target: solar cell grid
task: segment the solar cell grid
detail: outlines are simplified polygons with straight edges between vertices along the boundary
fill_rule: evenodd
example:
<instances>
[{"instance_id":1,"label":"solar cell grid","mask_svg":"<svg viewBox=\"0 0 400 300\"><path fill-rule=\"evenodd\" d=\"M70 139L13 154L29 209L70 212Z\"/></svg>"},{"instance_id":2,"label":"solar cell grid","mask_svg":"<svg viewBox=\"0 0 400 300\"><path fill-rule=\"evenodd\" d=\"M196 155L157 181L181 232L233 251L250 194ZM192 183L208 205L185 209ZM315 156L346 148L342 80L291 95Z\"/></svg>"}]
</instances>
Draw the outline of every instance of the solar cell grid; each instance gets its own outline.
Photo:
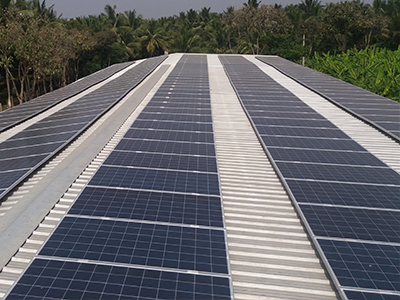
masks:
<instances>
[{"instance_id":1,"label":"solar cell grid","mask_svg":"<svg viewBox=\"0 0 400 300\"><path fill-rule=\"evenodd\" d=\"M163 153L141 153L133 152L113 151L104 163L104 165L121 166L131 166L143 168L166 169L174 170L206 172L213 173L217 173L216 157L194 156L178 155L171 155Z\"/></svg>"},{"instance_id":2,"label":"solar cell grid","mask_svg":"<svg viewBox=\"0 0 400 300\"><path fill-rule=\"evenodd\" d=\"M31 168L37 165L43 161L48 155L46 152L45 154L39 155L22 157L12 158L8 158L0 161L1 162L0 167L0 178L1 178L0 182L2 187L6 188L8 183L11 186L14 181L17 181L17 175L21 176L25 173ZM26 171L18 171L22 169ZM9 175L13 173L15 175Z\"/></svg>"},{"instance_id":3,"label":"solar cell grid","mask_svg":"<svg viewBox=\"0 0 400 300\"><path fill-rule=\"evenodd\" d=\"M315 120L319 119L323 119L323 117L319 114L311 112L298 112L293 109L293 111L279 112L267 111L261 112L257 112L249 111L249 114L253 119L258 120L258 118L281 118L300 119Z\"/></svg>"},{"instance_id":4,"label":"solar cell grid","mask_svg":"<svg viewBox=\"0 0 400 300\"><path fill-rule=\"evenodd\" d=\"M146 129L140 130L134 129L130 129L124 136L125 139L131 138L136 139L161 140L178 141L194 142L205 143L214 143L214 137L213 133L207 132L190 132L178 131L158 130Z\"/></svg>"},{"instance_id":5,"label":"solar cell grid","mask_svg":"<svg viewBox=\"0 0 400 300\"><path fill-rule=\"evenodd\" d=\"M331 164L352 165L375 166L379 166L388 167L383 162L368 152L356 152L334 151L324 151L308 149L278 148L270 148L269 151L274 159L274 160L279 161L307 162L324 163Z\"/></svg>"},{"instance_id":6,"label":"solar cell grid","mask_svg":"<svg viewBox=\"0 0 400 300\"><path fill-rule=\"evenodd\" d=\"M310 205L301 205L301 209L305 216L315 235L320 237L343 238L365 240L383 242L400 243L400 226L399 211L388 211L365 209L360 209L337 207Z\"/></svg>"},{"instance_id":7,"label":"solar cell grid","mask_svg":"<svg viewBox=\"0 0 400 300\"><path fill-rule=\"evenodd\" d=\"M211 115L207 115L187 114L167 114L159 113L161 114L153 113L142 113L138 116L137 120L151 120L166 121L187 122L196 122L207 123L211 123L212 121Z\"/></svg>"},{"instance_id":8,"label":"solar cell grid","mask_svg":"<svg viewBox=\"0 0 400 300\"><path fill-rule=\"evenodd\" d=\"M18 181L28 175L32 168L37 167L39 163L44 161L49 158L64 145L66 145L78 134L82 131L83 127L78 128L74 131L60 133L59 128L51 130L45 130L46 127L76 124L76 122L86 122L84 126L87 126L94 122L98 116L105 112L105 108L113 105L121 99L120 96L128 92L133 88L159 64L165 59L163 58L156 58L145 61L136 68L129 70L118 78L109 82L92 93L101 95L102 91L108 91L102 94L110 93L107 106L92 106L90 110L74 110L74 106L80 108L80 104L90 100L93 104L93 99L86 100L86 95L78 99L73 103L68 106L27 128L27 131L42 128L43 137L37 135L33 138L25 138L30 135L23 132L12 137L16 142L11 140L3 145L12 147L21 142L26 142L30 147L25 149L21 148L10 150L6 153L4 148L2 152L6 158L11 158L6 161L6 165L2 164L3 171L9 170L26 169L25 173L18 172L14 174L20 174L20 178L13 177L14 182L4 178L4 173L0 173L0 181L4 182L8 182L10 188ZM28 159L21 159L21 155L30 155ZM57 137L49 137L48 134L57 133ZM64 143L56 145L53 141L64 141ZM25 141L18 139L24 137ZM41 146L33 147L38 144Z\"/></svg>"},{"instance_id":9,"label":"solar cell grid","mask_svg":"<svg viewBox=\"0 0 400 300\"><path fill-rule=\"evenodd\" d=\"M215 156L215 148L213 144L207 144L186 142L168 141L159 141L149 140L151 141L136 139L122 139L115 149L117 150L136 151L166 153L183 154L192 155Z\"/></svg>"},{"instance_id":10,"label":"solar cell grid","mask_svg":"<svg viewBox=\"0 0 400 300\"><path fill-rule=\"evenodd\" d=\"M347 139L312 138L308 137L293 137L289 138L280 136L271 136L263 135L262 139L267 147L283 147L298 148L335 150L350 151L365 151L365 149L353 140Z\"/></svg>"},{"instance_id":11,"label":"solar cell grid","mask_svg":"<svg viewBox=\"0 0 400 300\"><path fill-rule=\"evenodd\" d=\"M362 108L368 106L365 102L370 102L375 108L379 109L387 104L400 113L400 104L352 85L313 70L308 68L304 68L298 65L278 57L256 57L260 60L295 78L299 82L329 98L329 100L352 112L356 112L356 108ZM387 133L399 141L400 137L398 130L400 123L400 119L393 120L386 115L384 111L377 112L380 117L373 118L373 119L359 111L358 116L362 119L373 124L381 126L383 125L376 123L382 121L392 121L392 126L387 127L383 127ZM373 103L380 103L375 106ZM397 126L396 128L391 127L393 126Z\"/></svg>"},{"instance_id":12,"label":"solar cell grid","mask_svg":"<svg viewBox=\"0 0 400 300\"><path fill-rule=\"evenodd\" d=\"M154 270L116 266L98 265L92 263L74 262L67 262L44 259L35 259L19 283L10 293L8 299L19 299L23 300L34 299L125 299L129 300L154 299L225 299L231 299L228 278L192 274L178 273L170 271Z\"/></svg>"},{"instance_id":13,"label":"solar cell grid","mask_svg":"<svg viewBox=\"0 0 400 300\"><path fill-rule=\"evenodd\" d=\"M82 123L67 125L63 125L47 128L46 128L44 133L42 128L25 130L19 134L18 133L18 138L24 139L26 138L38 136L44 136L47 132L48 134L46 135L55 135L61 132L69 132L79 130L83 128L86 124L87 123ZM15 136L6 141L15 140Z\"/></svg>"},{"instance_id":14,"label":"solar cell grid","mask_svg":"<svg viewBox=\"0 0 400 300\"><path fill-rule=\"evenodd\" d=\"M319 138L330 138L343 139L347 139L348 137L344 132L338 129L316 128L302 128L283 126L258 126L258 130L261 135L280 136L304 137Z\"/></svg>"},{"instance_id":15,"label":"solar cell grid","mask_svg":"<svg viewBox=\"0 0 400 300\"><path fill-rule=\"evenodd\" d=\"M153 106L147 107L141 112L144 113L155 113L159 112L171 114L196 114L207 115L211 115L211 111L210 109L196 108L191 108L183 107L185 108L179 107L172 107L160 105L161 106Z\"/></svg>"},{"instance_id":16,"label":"solar cell grid","mask_svg":"<svg viewBox=\"0 0 400 300\"><path fill-rule=\"evenodd\" d=\"M271 87L273 81L257 67L242 57L219 57L237 93L275 162L280 172L303 213L305 220L310 226L312 235L316 236L320 245L340 284L337 288L344 290L348 288L374 291L378 294L387 291L399 290L399 246L381 245L377 243L398 243L400 228L398 215L399 211L399 175L353 141L326 120L325 124L308 119L306 114L299 114L296 106L300 106L300 100L292 97L280 98L277 92L281 87L275 82L277 89ZM335 86L336 82L327 82L324 91L356 107L359 104L376 110L382 107L375 107L369 96L361 97L351 91L352 87L347 84ZM307 72L299 66L293 74L308 81L308 84L318 84L325 76L305 78ZM297 123L273 123L266 117L278 116L284 119L291 115L299 119ZM252 79L256 77L265 80L265 85ZM281 62L280 58L267 57L267 60ZM249 88L251 82L251 88L265 94L251 93ZM287 107L281 114L275 106ZM379 210L375 208L398 209L391 211ZM393 126L393 122L388 122L380 126ZM354 243L342 241L344 239L354 239ZM284 99L284 104L278 104L277 99ZM369 240L372 244L366 244L363 240ZM332 207L332 205L342 205L345 207ZM391 115L386 120L393 121ZM366 104L361 104L364 99Z\"/></svg>"},{"instance_id":17,"label":"solar cell grid","mask_svg":"<svg viewBox=\"0 0 400 300\"><path fill-rule=\"evenodd\" d=\"M316 203L334 205L357 206L371 207L393 209L400 209L399 194L399 188L396 186L385 186L367 185L327 182L304 181L285 179L296 199L300 203Z\"/></svg>"},{"instance_id":18,"label":"solar cell grid","mask_svg":"<svg viewBox=\"0 0 400 300\"><path fill-rule=\"evenodd\" d=\"M0 159L3 163L7 163L8 158L9 159L18 159L22 157L31 156L38 154L41 154L50 153L54 151L64 144L64 141L59 141L57 142L49 143L31 146L27 146L19 148L15 148L3 150L0 150Z\"/></svg>"},{"instance_id":19,"label":"solar cell grid","mask_svg":"<svg viewBox=\"0 0 400 300\"><path fill-rule=\"evenodd\" d=\"M345 290L346 296L347 296L349 300L398 300L400 297L400 295L396 294L388 294L368 292L363 292L351 290Z\"/></svg>"},{"instance_id":20,"label":"solar cell grid","mask_svg":"<svg viewBox=\"0 0 400 300\"><path fill-rule=\"evenodd\" d=\"M161 130L178 131L186 131L205 132L212 133L213 131L212 124L208 123L202 123L180 122L173 122L161 121L153 122L155 121L136 120L132 126L132 128L149 129L149 128Z\"/></svg>"},{"instance_id":21,"label":"solar cell grid","mask_svg":"<svg viewBox=\"0 0 400 300\"><path fill-rule=\"evenodd\" d=\"M216 230L156 224L93 219L65 217L40 252L39 255L65 257L70 258L106 261L137 265L153 266L167 268L172 268L226 274L228 273L224 231Z\"/></svg>"},{"instance_id":22,"label":"solar cell grid","mask_svg":"<svg viewBox=\"0 0 400 300\"><path fill-rule=\"evenodd\" d=\"M336 126L329 121L327 120L322 119L318 120L308 119L275 118L260 118L254 117L252 119L255 125L265 125L269 126L274 125L288 126L299 127L306 127L327 128L336 128Z\"/></svg>"},{"instance_id":23,"label":"solar cell grid","mask_svg":"<svg viewBox=\"0 0 400 300\"><path fill-rule=\"evenodd\" d=\"M0 175L2 179L0 182L0 189L2 189L2 194L3 196L6 191L6 190L16 182L17 182L20 177L27 172L29 167L21 168L20 169L21 165L19 162L20 161L16 162L12 162L14 169L13 171L6 171L0 167ZM39 161L34 161L30 158L25 160L29 161L32 165L36 165ZM35 159L37 160L41 159L36 157Z\"/></svg>"},{"instance_id":24,"label":"solar cell grid","mask_svg":"<svg viewBox=\"0 0 400 300\"><path fill-rule=\"evenodd\" d=\"M2 112L0 118L2 119L0 127L0 132L12 127L18 123L30 118L47 109L61 102L66 99L75 95L83 91L97 83L104 80L132 64L131 62L127 63L115 65L86 77L65 87L59 89L41 96L28 102L23 103L23 104Z\"/></svg>"},{"instance_id":25,"label":"solar cell grid","mask_svg":"<svg viewBox=\"0 0 400 300\"><path fill-rule=\"evenodd\" d=\"M346 287L352 287L381 290L400 291L400 283L398 279L400 274L400 260L399 255L400 247L396 246L366 243L361 243L342 241L317 239L324 252L330 265L334 271L338 279L341 286Z\"/></svg>"},{"instance_id":26,"label":"solar cell grid","mask_svg":"<svg viewBox=\"0 0 400 300\"><path fill-rule=\"evenodd\" d=\"M27 131L41 129L57 127L67 125L76 124L80 124L85 123L85 124L93 118L89 116L85 116L83 117L76 117L65 120L50 120L52 121L42 120L42 121L32 125L25 130L23 131Z\"/></svg>"},{"instance_id":27,"label":"solar cell grid","mask_svg":"<svg viewBox=\"0 0 400 300\"><path fill-rule=\"evenodd\" d=\"M399 174L389 168L355 166L335 165L324 165L300 163L280 162L276 162L277 165L284 177L288 179L303 179L335 181L340 182L366 183L381 184L399 185Z\"/></svg>"},{"instance_id":28,"label":"solar cell grid","mask_svg":"<svg viewBox=\"0 0 400 300\"><path fill-rule=\"evenodd\" d=\"M195 225L217 227L223 227L223 223L221 201L219 197L213 197L171 193L124 190L107 188L87 187L79 196L68 213L70 214L91 216L106 217L123 219L142 220L169 223Z\"/></svg>"}]
</instances>

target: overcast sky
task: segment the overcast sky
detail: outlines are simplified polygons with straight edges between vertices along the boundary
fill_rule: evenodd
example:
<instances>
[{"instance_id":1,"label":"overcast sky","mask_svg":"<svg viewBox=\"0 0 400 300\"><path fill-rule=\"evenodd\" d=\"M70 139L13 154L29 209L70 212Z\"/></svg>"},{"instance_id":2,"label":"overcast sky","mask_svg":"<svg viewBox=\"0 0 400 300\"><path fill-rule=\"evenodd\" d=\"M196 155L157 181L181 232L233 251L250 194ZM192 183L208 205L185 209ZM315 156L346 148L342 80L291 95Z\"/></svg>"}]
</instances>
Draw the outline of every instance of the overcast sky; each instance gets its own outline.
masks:
<instances>
[{"instance_id":1,"label":"overcast sky","mask_svg":"<svg viewBox=\"0 0 400 300\"><path fill-rule=\"evenodd\" d=\"M127 10L135 10L145 18L155 18L166 17L179 14L180 11L186 11L190 9L198 10L204 7L211 7L211 12L222 12L229 6L233 6L238 7L242 6L243 2L247 2L247 0L47 0L46 3L48 7L54 4L54 8L59 16L61 13L63 18L73 18L79 16L94 15L98 15L103 12L106 4L116 5L117 9L117 12L123 12ZM261 4L272 4L279 3L285 6L286 5L292 3L296 4L301 2L301 0L262 0ZM331 2L339 2L336 0L322 1L322 3Z\"/></svg>"}]
</instances>

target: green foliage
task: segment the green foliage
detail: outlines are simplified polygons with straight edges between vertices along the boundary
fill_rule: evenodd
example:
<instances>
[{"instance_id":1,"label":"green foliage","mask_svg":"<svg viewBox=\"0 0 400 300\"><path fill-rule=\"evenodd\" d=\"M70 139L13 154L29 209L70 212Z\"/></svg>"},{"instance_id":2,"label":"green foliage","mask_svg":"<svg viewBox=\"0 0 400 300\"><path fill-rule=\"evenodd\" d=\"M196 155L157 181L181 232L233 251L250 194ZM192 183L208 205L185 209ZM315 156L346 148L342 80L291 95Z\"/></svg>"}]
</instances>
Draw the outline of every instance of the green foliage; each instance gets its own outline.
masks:
<instances>
[{"instance_id":1,"label":"green foliage","mask_svg":"<svg viewBox=\"0 0 400 300\"><path fill-rule=\"evenodd\" d=\"M375 93L400 102L400 47L395 51L391 51L384 48L373 47L362 50L348 50L347 52L339 54L333 54L328 53L321 55L315 53L315 57L307 62L308 66L316 70L338 78L342 80L350 83Z\"/></svg>"},{"instance_id":2,"label":"green foliage","mask_svg":"<svg viewBox=\"0 0 400 300\"><path fill-rule=\"evenodd\" d=\"M0 87L6 91L7 96L0 99L4 104L10 96L22 102L89 74L114 63L160 55L167 51L171 53L176 52L229 53L278 55L299 63L303 57L312 57L313 53L344 52L343 56L353 57L352 51L345 52L349 49L364 49L373 45L377 47L396 50L400 43L400 0L375 0L372 7L358 0L345 1L323 5L319 0L299 0L299 4L291 4L287 6L262 4L260 0L245 0L242 6L238 7L229 6L223 13L213 13L210 8L204 7L198 11L191 9L176 16L165 17L155 20L146 20L134 10L118 12L116 5L106 5L103 13L66 20L57 15L52 6L47 7L46 0L0 0ZM374 85L373 89L382 90L380 94L394 98L392 86L398 84L397 79L383 87L388 79L386 74L398 74L398 68L394 71L387 65L388 71L376 72L377 77L375 81L361 80L363 87ZM339 76L344 75L355 81L362 77L363 70L353 69L349 71L332 64L332 69L337 68ZM314 60L321 60L326 57L317 55Z\"/></svg>"}]
</instances>

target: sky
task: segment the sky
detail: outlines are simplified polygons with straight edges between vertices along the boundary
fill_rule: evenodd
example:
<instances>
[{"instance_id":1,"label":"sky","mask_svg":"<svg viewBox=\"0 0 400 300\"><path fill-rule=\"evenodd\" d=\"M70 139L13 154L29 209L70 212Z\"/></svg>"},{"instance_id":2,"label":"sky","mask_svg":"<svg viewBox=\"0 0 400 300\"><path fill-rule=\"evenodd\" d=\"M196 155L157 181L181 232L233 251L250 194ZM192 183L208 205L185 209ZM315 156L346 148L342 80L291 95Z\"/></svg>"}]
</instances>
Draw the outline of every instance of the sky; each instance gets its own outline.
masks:
<instances>
[{"instance_id":1,"label":"sky","mask_svg":"<svg viewBox=\"0 0 400 300\"><path fill-rule=\"evenodd\" d=\"M54 4L54 8L59 16L61 13L63 18L74 18L79 16L98 15L103 12L105 5L116 5L116 12L123 12L127 10L136 10L137 13L142 15L146 19L172 16L177 15L182 11L186 11L190 9L199 10L204 7L211 7L211 12L223 12L228 6L241 7L246 0L139 0L66 0L45 0L48 7ZM296 4L301 2L301 0L262 0L261 4L273 4L278 3L284 6L292 3ZM321 1L322 3L339 1L331 0L329 1Z\"/></svg>"}]
</instances>

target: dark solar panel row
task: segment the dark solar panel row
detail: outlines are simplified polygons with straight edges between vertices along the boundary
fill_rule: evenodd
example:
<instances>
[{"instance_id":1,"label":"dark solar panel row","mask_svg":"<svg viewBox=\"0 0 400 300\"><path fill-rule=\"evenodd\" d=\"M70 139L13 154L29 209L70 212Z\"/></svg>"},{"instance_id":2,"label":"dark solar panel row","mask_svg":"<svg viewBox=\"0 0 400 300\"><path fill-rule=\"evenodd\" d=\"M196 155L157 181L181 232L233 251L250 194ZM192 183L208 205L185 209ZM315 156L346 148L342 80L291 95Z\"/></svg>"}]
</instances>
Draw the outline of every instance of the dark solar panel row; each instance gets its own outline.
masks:
<instances>
[{"instance_id":1,"label":"dark solar panel row","mask_svg":"<svg viewBox=\"0 0 400 300\"><path fill-rule=\"evenodd\" d=\"M0 188L5 189L0 195L0 199L34 170L73 140L77 136L116 103L120 100L132 89L136 86L161 63L165 59L161 57L147 60L139 64L122 75L89 94L82 97L66 107L34 124L0 144Z\"/></svg>"},{"instance_id":2,"label":"dark solar panel row","mask_svg":"<svg viewBox=\"0 0 400 300\"><path fill-rule=\"evenodd\" d=\"M400 141L400 104L396 102L372 93L327 75L299 65L279 57L256 57L261 61L270 65L309 88L326 97L331 101L362 119L380 128L398 141Z\"/></svg>"},{"instance_id":3,"label":"dark solar panel row","mask_svg":"<svg viewBox=\"0 0 400 300\"><path fill-rule=\"evenodd\" d=\"M307 224L311 228L314 241L319 243L328 263L339 283L338 287L344 295L346 289L362 289L366 292L385 293L400 292L399 276L400 272L399 256L400 230L399 174L390 168L341 131L328 120L319 115L304 103L243 57L221 56L220 59L224 66L225 70L260 138L287 186ZM285 108L280 110L275 107Z\"/></svg>"},{"instance_id":4,"label":"dark solar panel row","mask_svg":"<svg viewBox=\"0 0 400 300\"><path fill-rule=\"evenodd\" d=\"M85 90L102 81L103 81L132 64L132 62L116 64L79 80L67 86L45 94L39 97L12 108L0 113L0 132L4 131L34 116L39 114L65 100Z\"/></svg>"},{"instance_id":5,"label":"dark solar panel row","mask_svg":"<svg viewBox=\"0 0 400 300\"><path fill-rule=\"evenodd\" d=\"M159 299L231 299L230 280L224 227L210 110L199 110L197 106L185 107L185 111L172 114L163 107L180 107L180 95L175 99L173 91L175 87L185 86L186 101L196 103L198 91L202 91L202 103L210 103L206 56L183 56L149 104L156 102L161 98L167 100L160 106L152 105L152 117L146 119L146 129L139 126L149 113L143 111L94 176L40 252L38 256L9 295L9 299L29 299L58 297L62 298ZM188 124L209 125L203 130L191 132L186 131ZM160 123L178 124L175 130L158 128ZM205 118L192 123L184 117L190 115L198 115ZM182 75L193 80L181 82ZM61 284L67 280L72 284L67 286ZM73 267L78 273L69 272ZM49 276L56 280L48 282Z\"/></svg>"}]
</instances>

